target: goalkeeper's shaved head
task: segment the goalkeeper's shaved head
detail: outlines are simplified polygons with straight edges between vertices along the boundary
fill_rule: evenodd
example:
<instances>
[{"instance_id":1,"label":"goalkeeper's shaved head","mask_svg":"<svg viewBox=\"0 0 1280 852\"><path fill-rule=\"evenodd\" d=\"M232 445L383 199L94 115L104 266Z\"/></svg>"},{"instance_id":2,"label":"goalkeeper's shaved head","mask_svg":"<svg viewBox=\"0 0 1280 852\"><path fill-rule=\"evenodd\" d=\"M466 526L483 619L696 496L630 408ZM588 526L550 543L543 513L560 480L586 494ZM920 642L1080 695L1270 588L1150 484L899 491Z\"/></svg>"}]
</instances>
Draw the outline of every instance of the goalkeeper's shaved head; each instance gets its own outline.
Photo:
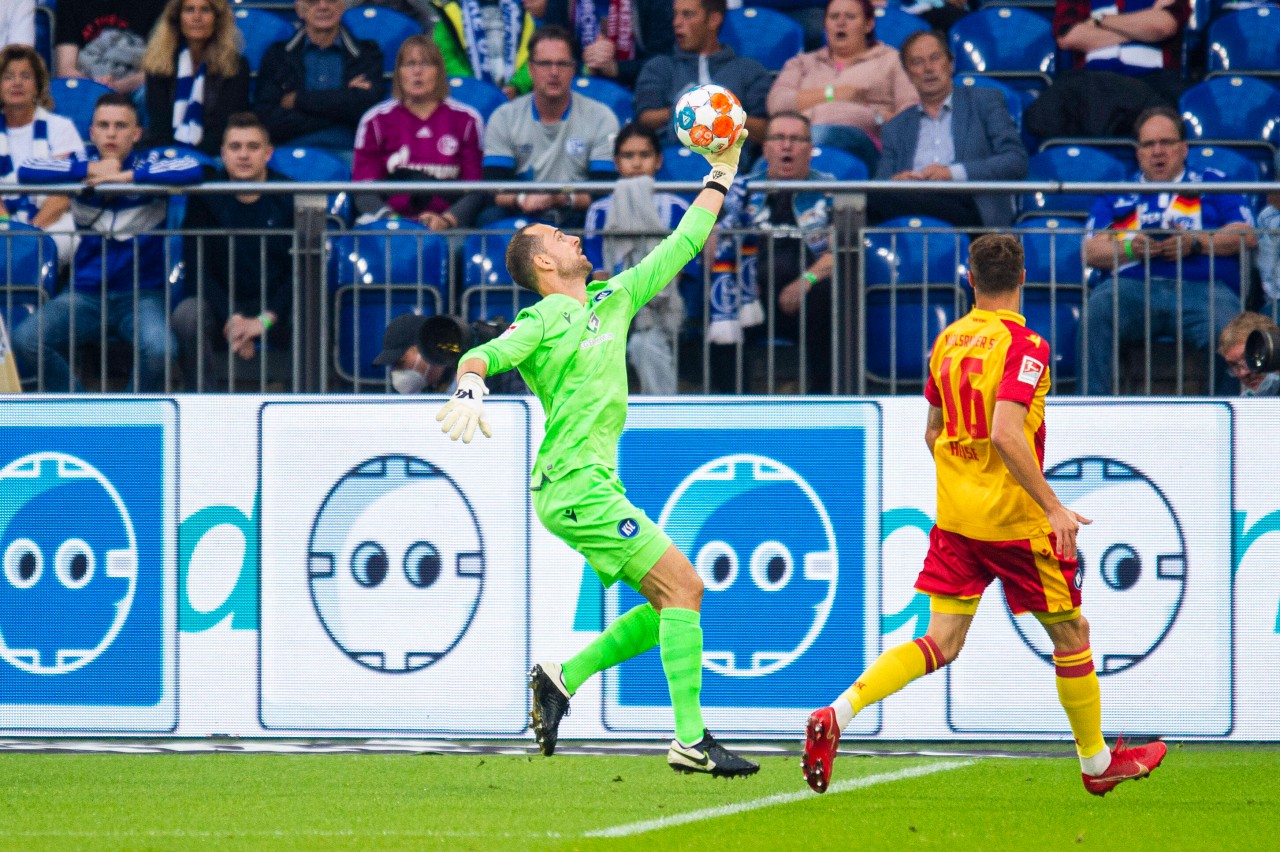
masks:
<instances>
[{"instance_id":1,"label":"goalkeeper's shaved head","mask_svg":"<svg viewBox=\"0 0 1280 852\"><path fill-rule=\"evenodd\" d=\"M521 228L512 238L507 247L505 261L508 271L517 285L541 295L537 285L537 270L534 264L535 255L545 253L545 245L542 238L532 230L536 223Z\"/></svg>"}]
</instances>

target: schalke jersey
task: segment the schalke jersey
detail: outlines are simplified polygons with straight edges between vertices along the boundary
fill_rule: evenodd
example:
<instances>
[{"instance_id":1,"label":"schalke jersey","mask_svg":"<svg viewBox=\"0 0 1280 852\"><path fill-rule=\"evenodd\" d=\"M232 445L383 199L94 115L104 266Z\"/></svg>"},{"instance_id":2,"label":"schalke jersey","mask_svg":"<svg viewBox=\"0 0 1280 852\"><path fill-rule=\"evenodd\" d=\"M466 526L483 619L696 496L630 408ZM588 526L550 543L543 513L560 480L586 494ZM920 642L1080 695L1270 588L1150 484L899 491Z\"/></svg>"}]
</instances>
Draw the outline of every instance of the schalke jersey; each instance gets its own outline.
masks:
<instances>
[{"instance_id":1,"label":"schalke jersey","mask_svg":"<svg viewBox=\"0 0 1280 852\"><path fill-rule=\"evenodd\" d=\"M588 283L586 305L563 293L550 294L521 312L503 335L462 355L461 362L474 357L484 361L490 374L517 368L542 405L546 416L545 433L532 474L535 486L545 479L554 480L574 470L595 464L616 470L618 442L625 423L628 395L626 356L627 333L633 317L650 299L663 289L700 250L708 237L716 217L704 208L691 207L674 231L639 264L606 281Z\"/></svg>"},{"instance_id":2,"label":"schalke jersey","mask_svg":"<svg viewBox=\"0 0 1280 852\"><path fill-rule=\"evenodd\" d=\"M1027 328L1023 316L1007 311L974 310L946 328L934 343L925 395L931 405L943 410L944 430L933 445L937 477L937 527L985 542L1018 540L1051 532L1045 513L1006 468L990 437L997 400L1013 400L1030 409L1024 424L1025 437L1043 468L1045 398L1050 384L1048 342Z\"/></svg>"}]
</instances>

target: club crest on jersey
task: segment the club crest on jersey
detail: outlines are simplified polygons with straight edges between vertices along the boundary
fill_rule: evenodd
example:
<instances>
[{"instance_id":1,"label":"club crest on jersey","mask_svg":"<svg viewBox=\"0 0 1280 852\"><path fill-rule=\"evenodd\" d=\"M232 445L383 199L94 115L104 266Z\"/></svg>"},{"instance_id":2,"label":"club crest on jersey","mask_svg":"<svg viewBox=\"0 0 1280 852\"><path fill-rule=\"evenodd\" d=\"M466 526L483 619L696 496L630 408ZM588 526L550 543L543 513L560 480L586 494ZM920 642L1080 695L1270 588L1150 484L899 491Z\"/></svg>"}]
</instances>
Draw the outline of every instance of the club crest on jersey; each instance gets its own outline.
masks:
<instances>
[{"instance_id":1,"label":"club crest on jersey","mask_svg":"<svg viewBox=\"0 0 1280 852\"><path fill-rule=\"evenodd\" d=\"M1023 356L1018 379L1022 382L1033 386L1037 385L1045 368L1045 364L1030 356Z\"/></svg>"},{"instance_id":2,"label":"club crest on jersey","mask_svg":"<svg viewBox=\"0 0 1280 852\"><path fill-rule=\"evenodd\" d=\"M621 537L629 539L633 537L638 533L640 528L638 523L633 519L628 518L620 522L618 526L618 532Z\"/></svg>"},{"instance_id":3,"label":"club crest on jersey","mask_svg":"<svg viewBox=\"0 0 1280 852\"><path fill-rule=\"evenodd\" d=\"M600 324L599 316L592 312L587 325L587 330L593 334L599 331Z\"/></svg>"},{"instance_id":4,"label":"club crest on jersey","mask_svg":"<svg viewBox=\"0 0 1280 852\"><path fill-rule=\"evenodd\" d=\"M460 146L459 140L451 134L445 134L437 141L437 148L440 154L444 156L452 156L458 152Z\"/></svg>"}]
</instances>

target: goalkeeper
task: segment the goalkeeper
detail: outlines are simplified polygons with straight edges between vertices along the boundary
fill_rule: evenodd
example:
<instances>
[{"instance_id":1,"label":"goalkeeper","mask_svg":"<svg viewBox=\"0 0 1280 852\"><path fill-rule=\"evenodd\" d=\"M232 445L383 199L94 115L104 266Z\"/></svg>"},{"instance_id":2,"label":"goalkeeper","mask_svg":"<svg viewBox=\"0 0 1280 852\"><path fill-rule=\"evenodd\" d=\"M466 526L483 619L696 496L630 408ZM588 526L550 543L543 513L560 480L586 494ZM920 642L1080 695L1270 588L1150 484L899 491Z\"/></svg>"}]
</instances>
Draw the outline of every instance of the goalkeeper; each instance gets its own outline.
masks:
<instances>
[{"instance_id":1,"label":"goalkeeper","mask_svg":"<svg viewBox=\"0 0 1280 852\"><path fill-rule=\"evenodd\" d=\"M543 525L585 557L606 587L622 579L648 601L617 618L600 636L565 664L540 663L531 669L533 731L544 756L554 754L560 721L573 694L591 675L658 646L672 701L676 729L667 760L676 772L700 772L722 777L755 774L759 765L724 748L705 730L700 707L703 639L699 611L704 585L690 562L643 512L628 502L616 471L617 447L627 414L626 338L632 318L702 250L734 178L746 133L743 129L734 146L707 158L712 166L703 189L673 232L636 266L602 282L587 282L593 266L583 253L580 240L546 224L529 224L514 235L506 251L506 265L515 282L543 297L521 313L503 335L466 353L460 362L457 391L436 416L452 439L470 442L476 428L491 436L482 411L486 376L517 368L546 411L545 433L532 473L533 504Z\"/></svg>"}]
</instances>

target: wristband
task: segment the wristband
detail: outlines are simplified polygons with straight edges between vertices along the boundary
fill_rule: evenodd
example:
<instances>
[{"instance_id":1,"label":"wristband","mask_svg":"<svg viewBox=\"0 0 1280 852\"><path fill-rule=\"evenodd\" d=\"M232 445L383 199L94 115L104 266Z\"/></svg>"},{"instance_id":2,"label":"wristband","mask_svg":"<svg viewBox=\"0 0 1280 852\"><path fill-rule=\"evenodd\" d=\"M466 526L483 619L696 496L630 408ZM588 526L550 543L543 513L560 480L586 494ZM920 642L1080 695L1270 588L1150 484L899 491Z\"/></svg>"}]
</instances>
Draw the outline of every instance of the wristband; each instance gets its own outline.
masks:
<instances>
[{"instance_id":1,"label":"wristband","mask_svg":"<svg viewBox=\"0 0 1280 852\"><path fill-rule=\"evenodd\" d=\"M824 91L825 99L828 103L834 101L835 97L835 91L833 85L827 85Z\"/></svg>"},{"instance_id":2,"label":"wristband","mask_svg":"<svg viewBox=\"0 0 1280 852\"><path fill-rule=\"evenodd\" d=\"M805 280L812 286L816 285L818 282L818 276L812 272L806 271L801 277Z\"/></svg>"},{"instance_id":3,"label":"wristband","mask_svg":"<svg viewBox=\"0 0 1280 852\"><path fill-rule=\"evenodd\" d=\"M274 324L274 320L268 313L262 312L257 318L262 325L264 332L269 330Z\"/></svg>"},{"instance_id":4,"label":"wristband","mask_svg":"<svg viewBox=\"0 0 1280 852\"><path fill-rule=\"evenodd\" d=\"M705 179L703 184L704 188L716 190L726 195L730 189L737 172L737 168L721 163L713 166L711 171Z\"/></svg>"},{"instance_id":5,"label":"wristband","mask_svg":"<svg viewBox=\"0 0 1280 852\"><path fill-rule=\"evenodd\" d=\"M0 214L0 222L5 222L10 221L11 217L9 213Z\"/></svg>"},{"instance_id":6,"label":"wristband","mask_svg":"<svg viewBox=\"0 0 1280 852\"><path fill-rule=\"evenodd\" d=\"M1132 238L1124 241L1124 251L1128 259L1133 260L1135 259L1132 244Z\"/></svg>"}]
</instances>

